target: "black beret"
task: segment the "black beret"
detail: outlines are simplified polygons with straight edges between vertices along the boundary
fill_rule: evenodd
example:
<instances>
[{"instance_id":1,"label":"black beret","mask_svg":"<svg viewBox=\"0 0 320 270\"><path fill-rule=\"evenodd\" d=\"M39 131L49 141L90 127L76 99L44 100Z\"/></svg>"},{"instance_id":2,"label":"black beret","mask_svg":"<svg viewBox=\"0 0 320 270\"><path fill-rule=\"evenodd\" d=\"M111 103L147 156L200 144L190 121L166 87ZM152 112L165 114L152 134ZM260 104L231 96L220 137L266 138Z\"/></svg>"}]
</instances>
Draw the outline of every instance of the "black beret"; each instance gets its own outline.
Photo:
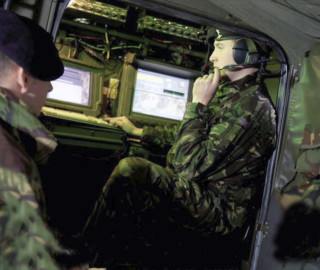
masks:
<instances>
[{"instance_id":1,"label":"black beret","mask_svg":"<svg viewBox=\"0 0 320 270\"><path fill-rule=\"evenodd\" d=\"M212 27L208 29L207 36L207 41L210 46L212 46L215 39L217 41L225 40L240 39L245 37L237 33L228 31L227 30L217 29Z\"/></svg>"},{"instance_id":2,"label":"black beret","mask_svg":"<svg viewBox=\"0 0 320 270\"><path fill-rule=\"evenodd\" d=\"M50 81L58 78L64 73L64 67L57 50L54 45L52 36L36 23L28 18L22 17L1 8L0 9L0 50L35 78L45 81Z\"/></svg>"}]
</instances>

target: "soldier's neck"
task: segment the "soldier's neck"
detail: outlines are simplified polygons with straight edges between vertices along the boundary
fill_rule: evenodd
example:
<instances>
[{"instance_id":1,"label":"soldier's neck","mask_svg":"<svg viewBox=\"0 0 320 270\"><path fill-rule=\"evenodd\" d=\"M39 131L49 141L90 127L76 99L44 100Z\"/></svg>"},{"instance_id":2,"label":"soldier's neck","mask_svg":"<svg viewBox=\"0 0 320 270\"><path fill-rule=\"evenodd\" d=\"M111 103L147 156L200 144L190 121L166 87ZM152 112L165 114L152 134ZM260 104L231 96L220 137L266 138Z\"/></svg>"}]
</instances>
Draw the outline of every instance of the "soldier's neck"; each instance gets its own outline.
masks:
<instances>
[{"instance_id":1,"label":"soldier's neck","mask_svg":"<svg viewBox=\"0 0 320 270\"><path fill-rule=\"evenodd\" d=\"M231 82L236 81L250 74L254 73L258 71L258 68L251 67L249 68L245 68L240 70L234 71L227 71L226 73L228 77Z\"/></svg>"}]
</instances>

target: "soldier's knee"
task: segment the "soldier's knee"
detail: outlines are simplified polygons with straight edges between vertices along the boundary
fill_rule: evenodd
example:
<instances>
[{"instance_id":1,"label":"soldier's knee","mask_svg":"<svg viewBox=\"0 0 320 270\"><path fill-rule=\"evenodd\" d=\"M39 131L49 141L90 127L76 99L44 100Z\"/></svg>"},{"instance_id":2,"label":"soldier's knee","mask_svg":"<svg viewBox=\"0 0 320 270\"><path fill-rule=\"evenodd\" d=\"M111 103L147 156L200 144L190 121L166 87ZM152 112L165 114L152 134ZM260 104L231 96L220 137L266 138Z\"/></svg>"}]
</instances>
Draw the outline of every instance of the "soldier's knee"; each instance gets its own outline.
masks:
<instances>
[{"instance_id":1,"label":"soldier's knee","mask_svg":"<svg viewBox=\"0 0 320 270\"><path fill-rule=\"evenodd\" d=\"M144 158L134 157L128 157L123 159L119 162L118 167L119 172L122 177L129 177L134 175L138 173L143 173L146 169L147 171L147 160L142 159Z\"/></svg>"},{"instance_id":2,"label":"soldier's knee","mask_svg":"<svg viewBox=\"0 0 320 270\"><path fill-rule=\"evenodd\" d=\"M131 157L127 157L129 158L125 158L121 160L120 159L120 163L119 161L117 168L118 167L119 174L123 177L127 177L131 175L132 171L132 169L130 165L131 163L130 161Z\"/></svg>"}]
</instances>

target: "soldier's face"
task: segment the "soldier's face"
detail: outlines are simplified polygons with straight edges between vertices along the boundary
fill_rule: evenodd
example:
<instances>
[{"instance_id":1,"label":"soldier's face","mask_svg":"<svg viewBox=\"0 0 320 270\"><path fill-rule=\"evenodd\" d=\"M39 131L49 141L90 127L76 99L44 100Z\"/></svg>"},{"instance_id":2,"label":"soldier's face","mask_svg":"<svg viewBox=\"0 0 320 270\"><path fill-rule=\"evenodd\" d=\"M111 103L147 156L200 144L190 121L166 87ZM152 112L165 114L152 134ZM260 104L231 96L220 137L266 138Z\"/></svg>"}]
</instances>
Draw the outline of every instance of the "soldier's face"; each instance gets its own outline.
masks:
<instances>
[{"instance_id":1,"label":"soldier's face","mask_svg":"<svg viewBox=\"0 0 320 270\"><path fill-rule=\"evenodd\" d=\"M29 85L28 86L28 90L21 99L29 106L36 116L40 116L41 109L45 102L48 91L49 93L52 89L52 86L50 81L44 81L37 79L33 77L30 77Z\"/></svg>"},{"instance_id":2,"label":"soldier's face","mask_svg":"<svg viewBox=\"0 0 320 270\"><path fill-rule=\"evenodd\" d=\"M214 67L221 69L229 65L235 65L237 64L234 59L233 56L233 47L235 43L235 40L225 40L221 41L215 41L214 44L215 49L214 50L209 59L212 63L213 63Z\"/></svg>"}]
</instances>

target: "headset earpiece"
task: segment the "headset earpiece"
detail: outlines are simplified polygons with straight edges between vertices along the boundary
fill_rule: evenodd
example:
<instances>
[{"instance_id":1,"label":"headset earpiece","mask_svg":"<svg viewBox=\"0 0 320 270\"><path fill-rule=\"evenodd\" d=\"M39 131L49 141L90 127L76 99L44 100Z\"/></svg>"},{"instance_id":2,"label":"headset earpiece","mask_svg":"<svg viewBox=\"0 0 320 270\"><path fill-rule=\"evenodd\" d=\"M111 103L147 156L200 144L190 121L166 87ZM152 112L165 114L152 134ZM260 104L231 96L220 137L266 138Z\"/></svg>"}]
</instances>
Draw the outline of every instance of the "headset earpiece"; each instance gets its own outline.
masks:
<instances>
[{"instance_id":1,"label":"headset earpiece","mask_svg":"<svg viewBox=\"0 0 320 270\"><path fill-rule=\"evenodd\" d=\"M245 39L241 39L237 41L236 42L233 47L233 57L236 63L239 64L244 63L245 60L247 55L248 51L247 43L246 43Z\"/></svg>"},{"instance_id":2,"label":"headset earpiece","mask_svg":"<svg viewBox=\"0 0 320 270\"><path fill-rule=\"evenodd\" d=\"M254 65L258 64L258 63L260 59L260 55L255 44L253 40L246 38L244 38L239 40L234 44L233 49L233 56L236 63L239 64Z\"/></svg>"}]
</instances>

